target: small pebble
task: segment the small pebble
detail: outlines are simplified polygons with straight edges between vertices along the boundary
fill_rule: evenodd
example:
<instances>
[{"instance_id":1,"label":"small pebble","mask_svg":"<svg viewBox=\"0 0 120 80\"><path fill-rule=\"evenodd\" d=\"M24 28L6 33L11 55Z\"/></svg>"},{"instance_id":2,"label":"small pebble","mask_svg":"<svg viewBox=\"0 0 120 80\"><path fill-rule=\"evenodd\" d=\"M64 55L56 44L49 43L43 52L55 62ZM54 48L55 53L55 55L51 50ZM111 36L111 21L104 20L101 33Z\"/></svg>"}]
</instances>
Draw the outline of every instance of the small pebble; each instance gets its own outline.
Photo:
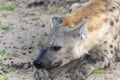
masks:
<instances>
[{"instance_id":1,"label":"small pebble","mask_svg":"<svg viewBox=\"0 0 120 80\"><path fill-rule=\"evenodd\" d=\"M21 53L24 55L26 55L26 53Z\"/></svg>"},{"instance_id":2,"label":"small pebble","mask_svg":"<svg viewBox=\"0 0 120 80\"><path fill-rule=\"evenodd\" d=\"M31 54L32 52L31 51L27 52Z\"/></svg>"},{"instance_id":3,"label":"small pebble","mask_svg":"<svg viewBox=\"0 0 120 80\"><path fill-rule=\"evenodd\" d=\"M29 49L33 49L33 47L29 47Z\"/></svg>"},{"instance_id":4,"label":"small pebble","mask_svg":"<svg viewBox=\"0 0 120 80\"><path fill-rule=\"evenodd\" d=\"M9 60L12 60L12 58L9 58Z\"/></svg>"},{"instance_id":5,"label":"small pebble","mask_svg":"<svg viewBox=\"0 0 120 80\"><path fill-rule=\"evenodd\" d=\"M42 27L44 28L45 26L43 23Z\"/></svg>"},{"instance_id":6,"label":"small pebble","mask_svg":"<svg viewBox=\"0 0 120 80\"><path fill-rule=\"evenodd\" d=\"M7 58L4 58L4 60L7 60Z\"/></svg>"}]
</instances>

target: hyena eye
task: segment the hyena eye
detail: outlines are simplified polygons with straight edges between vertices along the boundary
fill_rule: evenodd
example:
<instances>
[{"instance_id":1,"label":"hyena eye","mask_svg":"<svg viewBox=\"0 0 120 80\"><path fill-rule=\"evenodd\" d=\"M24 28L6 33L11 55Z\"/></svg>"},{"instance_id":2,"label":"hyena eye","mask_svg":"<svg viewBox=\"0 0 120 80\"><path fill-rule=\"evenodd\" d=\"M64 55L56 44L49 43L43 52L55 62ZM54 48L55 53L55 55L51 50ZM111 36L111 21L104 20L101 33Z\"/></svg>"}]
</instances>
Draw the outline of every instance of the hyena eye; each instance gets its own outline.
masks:
<instances>
[{"instance_id":1,"label":"hyena eye","mask_svg":"<svg viewBox=\"0 0 120 80\"><path fill-rule=\"evenodd\" d=\"M59 46L54 46L49 48L51 49L49 50L58 51L63 47Z\"/></svg>"}]
</instances>

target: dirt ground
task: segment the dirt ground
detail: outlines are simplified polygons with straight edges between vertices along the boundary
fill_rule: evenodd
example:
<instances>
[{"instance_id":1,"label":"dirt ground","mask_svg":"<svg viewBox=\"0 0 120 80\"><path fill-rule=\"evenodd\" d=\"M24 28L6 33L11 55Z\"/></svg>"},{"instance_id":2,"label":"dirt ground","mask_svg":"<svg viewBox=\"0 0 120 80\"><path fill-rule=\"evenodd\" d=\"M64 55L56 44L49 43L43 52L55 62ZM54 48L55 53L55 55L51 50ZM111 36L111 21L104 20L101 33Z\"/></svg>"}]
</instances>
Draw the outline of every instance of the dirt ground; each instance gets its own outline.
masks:
<instances>
[{"instance_id":1,"label":"dirt ground","mask_svg":"<svg viewBox=\"0 0 120 80\"><path fill-rule=\"evenodd\" d=\"M3 4L2 5L2 6L12 4L16 4L16 6L14 10L12 10L8 8L3 8L2 10L1 6L0 7L1 8L0 13L0 80L34 80L34 78L33 76L36 69L34 67L32 63L32 62L37 55L39 54L40 48L43 42L44 42L45 37L45 35L46 37L50 30L50 18L53 16L58 16L68 11L62 7L58 7L54 6L46 8L44 7L38 7L28 8L27 6L30 1L33 1L31 0L3 0L3 2L1 3L0 1L0 5ZM89 77L88 80L120 80L120 63L114 63L113 68L107 70L107 74L94 74ZM12 66L17 68L18 69L12 68L10 67Z\"/></svg>"}]
</instances>

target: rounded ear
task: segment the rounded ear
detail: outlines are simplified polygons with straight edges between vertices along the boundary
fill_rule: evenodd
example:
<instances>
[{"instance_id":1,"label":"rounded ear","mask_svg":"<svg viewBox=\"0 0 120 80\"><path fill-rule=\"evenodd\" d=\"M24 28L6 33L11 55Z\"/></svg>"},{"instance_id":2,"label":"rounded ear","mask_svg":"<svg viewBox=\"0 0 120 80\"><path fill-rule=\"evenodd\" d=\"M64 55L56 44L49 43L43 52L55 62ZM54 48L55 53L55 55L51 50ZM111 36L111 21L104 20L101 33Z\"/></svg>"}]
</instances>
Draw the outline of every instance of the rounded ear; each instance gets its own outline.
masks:
<instances>
[{"instance_id":1,"label":"rounded ear","mask_svg":"<svg viewBox=\"0 0 120 80\"><path fill-rule=\"evenodd\" d=\"M51 20L51 26L52 28L57 27L63 22L62 19L62 17L52 17Z\"/></svg>"},{"instance_id":2,"label":"rounded ear","mask_svg":"<svg viewBox=\"0 0 120 80\"><path fill-rule=\"evenodd\" d=\"M88 33L87 22L88 22L88 18L87 16L84 20L79 22L78 25L76 25L74 29L71 31L70 30L70 35L71 33L73 37L79 39L85 39L87 37Z\"/></svg>"}]
</instances>

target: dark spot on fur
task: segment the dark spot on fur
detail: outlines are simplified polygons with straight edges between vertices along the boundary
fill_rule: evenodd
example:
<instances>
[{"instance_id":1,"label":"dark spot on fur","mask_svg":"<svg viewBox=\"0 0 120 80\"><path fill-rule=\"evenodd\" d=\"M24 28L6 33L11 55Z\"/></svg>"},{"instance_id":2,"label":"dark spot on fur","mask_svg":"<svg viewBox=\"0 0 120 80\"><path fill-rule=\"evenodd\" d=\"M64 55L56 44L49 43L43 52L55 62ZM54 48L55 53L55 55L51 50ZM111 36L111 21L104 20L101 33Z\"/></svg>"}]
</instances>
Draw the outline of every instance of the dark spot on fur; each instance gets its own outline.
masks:
<instances>
[{"instance_id":1,"label":"dark spot on fur","mask_svg":"<svg viewBox=\"0 0 120 80\"><path fill-rule=\"evenodd\" d=\"M113 12L113 9L109 9L110 12Z\"/></svg>"},{"instance_id":2,"label":"dark spot on fur","mask_svg":"<svg viewBox=\"0 0 120 80\"><path fill-rule=\"evenodd\" d=\"M102 55L101 60L104 61L104 57Z\"/></svg>"},{"instance_id":3,"label":"dark spot on fur","mask_svg":"<svg viewBox=\"0 0 120 80\"><path fill-rule=\"evenodd\" d=\"M110 63L108 63L108 67L110 67Z\"/></svg>"},{"instance_id":4,"label":"dark spot on fur","mask_svg":"<svg viewBox=\"0 0 120 80\"><path fill-rule=\"evenodd\" d=\"M113 54L113 51L110 52Z\"/></svg>"},{"instance_id":5,"label":"dark spot on fur","mask_svg":"<svg viewBox=\"0 0 120 80\"><path fill-rule=\"evenodd\" d=\"M104 52L107 52L107 50L104 50Z\"/></svg>"},{"instance_id":6,"label":"dark spot on fur","mask_svg":"<svg viewBox=\"0 0 120 80\"><path fill-rule=\"evenodd\" d=\"M106 41L102 42L105 44L108 42Z\"/></svg>"},{"instance_id":7,"label":"dark spot on fur","mask_svg":"<svg viewBox=\"0 0 120 80\"><path fill-rule=\"evenodd\" d=\"M111 7L114 9L116 9L116 7Z\"/></svg>"},{"instance_id":8,"label":"dark spot on fur","mask_svg":"<svg viewBox=\"0 0 120 80\"><path fill-rule=\"evenodd\" d=\"M119 21L118 17L115 21L118 22L119 22Z\"/></svg>"},{"instance_id":9,"label":"dark spot on fur","mask_svg":"<svg viewBox=\"0 0 120 80\"><path fill-rule=\"evenodd\" d=\"M114 37L114 40L116 40L118 36L116 34Z\"/></svg>"},{"instance_id":10,"label":"dark spot on fur","mask_svg":"<svg viewBox=\"0 0 120 80\"><path fill-rule=\"evenodd\" d=\"M110 23L111 26L114 26L114 22L112 20Z\"/></svg>"},{"instance_id":11,"label":"dark spot on fur","mask_svg":"<svg viewBox=\"0 0 120 80\"><path fill-rule=\"evenodd\" d=\"M110 45L110 48L113 48L113 45Z\"/></svg>"}]
</instances>

